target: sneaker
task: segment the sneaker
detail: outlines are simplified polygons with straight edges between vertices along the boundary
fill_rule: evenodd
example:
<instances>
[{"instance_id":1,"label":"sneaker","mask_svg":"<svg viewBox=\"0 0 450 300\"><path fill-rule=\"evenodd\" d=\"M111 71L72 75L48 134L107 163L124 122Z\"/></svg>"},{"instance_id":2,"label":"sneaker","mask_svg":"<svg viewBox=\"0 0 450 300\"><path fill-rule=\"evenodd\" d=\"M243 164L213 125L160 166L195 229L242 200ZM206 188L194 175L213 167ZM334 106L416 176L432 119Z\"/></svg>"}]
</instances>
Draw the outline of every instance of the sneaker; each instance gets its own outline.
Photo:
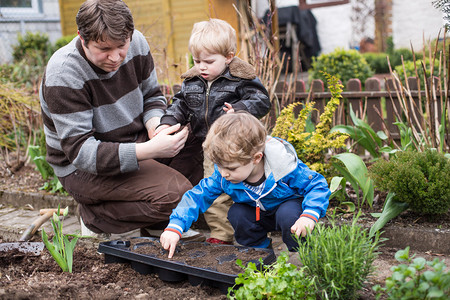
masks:
<instances>
[{"instance_id":1,"label":"sneaker","mask_svg":"<svg viewBox=\"0 0 450 300\"><path fill-rule=\"evenodd\" d=\"M206 237L201 233L191 229L189 229L189 230L183 233L181 237L181 240L186 241L194 241L201 242L205 241ZM141 236L152 237L160 237L164 230L158 230L146 228L141 228Z\"/></svg>"},{"instance_id":2,"label":"sneaker","mask_svg":"<svg viewBox=\"0 0 450 300\"><path fill-rule=\"evenodd\" d=\"M96 233L90 230L84 223L81 217L79 219L81 227L81 235L84 237L90 237L95 238L101 240L109 240L111 236L111 234L107 233Z\"/></svg>"},{"instance_id":3,"label":"sneaker","mask_svg":"<svg viewBox=\"0 0 450 300\"><path fill-rule=\"evenodd\" d=\"M209 238L205 241L208 243L213 244L217 244L232 245L233 243L228 241L224 241L219 239L213 238Z\"/></svg>"}]
</instances>

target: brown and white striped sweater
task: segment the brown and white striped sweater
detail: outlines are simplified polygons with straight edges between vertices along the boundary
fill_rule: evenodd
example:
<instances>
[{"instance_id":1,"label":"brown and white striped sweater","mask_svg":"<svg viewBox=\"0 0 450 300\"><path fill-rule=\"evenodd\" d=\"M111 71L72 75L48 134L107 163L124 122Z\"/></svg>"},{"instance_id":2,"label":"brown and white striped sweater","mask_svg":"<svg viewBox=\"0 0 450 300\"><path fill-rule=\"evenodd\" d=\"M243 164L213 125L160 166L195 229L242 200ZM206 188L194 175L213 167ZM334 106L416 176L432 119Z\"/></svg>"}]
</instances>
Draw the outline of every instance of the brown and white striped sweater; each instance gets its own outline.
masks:
<instances>
[{"instance_id":1,"label":"brown and white striped sweater","mask_svg":"<svg viewBox=\"0 0 450 300\"><path fill-rule=\"evenodd\" d=\"M166 100L160 91L153 60L147 42L142 34L135 30L126 58L118 70L113 72L106 72L95 66L87 60L78 37L56 52L49 61L44 75L40 91L40 99L47 145L47 160L54 169L57 177L63 177L79 169L90 173L102 175L114 175L139 169L134 143L148 139L145 124L150 118L162 116L167 106Z\"/></svg>"}]
</instances>

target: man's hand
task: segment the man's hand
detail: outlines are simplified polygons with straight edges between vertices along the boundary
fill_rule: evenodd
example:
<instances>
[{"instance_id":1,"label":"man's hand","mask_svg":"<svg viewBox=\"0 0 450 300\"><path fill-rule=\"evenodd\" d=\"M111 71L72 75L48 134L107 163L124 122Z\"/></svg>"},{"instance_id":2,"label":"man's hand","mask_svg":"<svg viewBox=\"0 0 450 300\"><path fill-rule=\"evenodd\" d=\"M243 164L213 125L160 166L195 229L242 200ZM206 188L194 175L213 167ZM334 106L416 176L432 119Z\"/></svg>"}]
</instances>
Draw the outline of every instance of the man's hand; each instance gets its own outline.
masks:
<instances>
[{"instance_id":1,"label":"man's hand","mask_svg":"<svg viewBox=\"0 0 450 300\"><path fill-rule=\"evenodd\" d=\"M304 237L307 235L307 231L306 228L309 228L310 233L314 228L315 226L315 221L307 217L300 217L294 224L291 228L291 233L295 233L299 238L301 234L301 236Z\"/></svg>"},{"instance_id":2,"label":"man's hand","mask_svg":"<svg viewBox=\"0 0 450 300\"><path fill-rule=\"evenodd\" d=\"M168 258L172 258L175 251L176 247L177 244L180 239L180 237L177 233L170 231L165 231L161 234L160 238L160 242L162 246L165 250L169 250L169 253Z\"/></svg>"},{"instance_id":3,"label":"man's hand","mask_svg":"<svg viewBox=\"0 0 450 300\"><path fill-rule=\"evenodd\" d=\"M168 158L176 156L181 150L183 148L188 137L188 128L186 127L177 133L176 133L180 128L181 124L176 124L165 129L161 130L161 132L150 140L143 143L136 143L136 154L138 161L147 159L162 158Z\"/></svg>"},{"instance_id":4,"label":"man's hand","mask_svg":"<svg viewBox=\"0 0 450 300\"><path fill-rule=\"evenodd\" d=\"M232 106L232 105L226 102L224 103L225 107L223 107L223 110L227 113L234 113L235 111Z\"/></svg>"}]
</instances>

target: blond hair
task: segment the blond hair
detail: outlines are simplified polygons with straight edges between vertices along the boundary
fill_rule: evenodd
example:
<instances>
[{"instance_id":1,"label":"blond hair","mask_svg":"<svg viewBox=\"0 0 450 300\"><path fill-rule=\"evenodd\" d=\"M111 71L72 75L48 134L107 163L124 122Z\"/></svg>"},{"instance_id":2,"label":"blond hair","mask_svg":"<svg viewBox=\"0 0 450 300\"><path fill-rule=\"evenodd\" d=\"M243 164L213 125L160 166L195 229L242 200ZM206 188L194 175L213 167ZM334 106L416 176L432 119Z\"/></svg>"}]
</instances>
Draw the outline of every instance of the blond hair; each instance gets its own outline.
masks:
<instances>
[{"instance_id":1,"label":"blond hair","mask_svg":"<svg viewBox=\"0 0 450 300\"><path fill-rule=\"evenodd\" d=\"M203 144L204 154L209 157L212 162L221 165L238 161L239 163L246 164L250 163L258 151L264 151L267 132L263 124L257 118L245 111L240 111L223 115L214 122L209 131Z\"/></svg>"},{"instance_id":2,"label":"blond hair","mask_svg":"<svg viewBox=\"0 0 450 300\"><path fill-rule=\"evenodd\" d=\"M216 19L209 19L211 20L199 22L194 24L189 43L188 48L194 57L198 57L203 50L211 54L220 54L226 57L231 53L235 54L237 48L236 33L232 26L224 20Z\"/></svg>"}]
</instances>

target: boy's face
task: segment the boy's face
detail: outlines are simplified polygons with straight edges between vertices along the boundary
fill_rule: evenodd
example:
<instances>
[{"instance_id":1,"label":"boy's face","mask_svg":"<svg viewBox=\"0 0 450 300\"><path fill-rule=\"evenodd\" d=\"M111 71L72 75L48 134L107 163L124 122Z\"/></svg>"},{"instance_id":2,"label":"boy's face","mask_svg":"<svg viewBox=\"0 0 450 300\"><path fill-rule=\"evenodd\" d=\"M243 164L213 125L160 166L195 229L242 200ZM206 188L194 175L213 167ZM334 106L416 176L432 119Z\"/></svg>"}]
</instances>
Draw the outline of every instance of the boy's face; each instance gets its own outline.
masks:
<instances>
[{"instance_id":1,"label":"boy's face","mask_svg":"<svg viewBox=\"0 0 450 300\"><path fill-rule=\"evenodd\" d=\"M80 37L85 53L88 60L95 65L106 72L116 71L120 66L125 59L130 45L130 41L129 37L125 42L119 41L108 40L104 41L91 41L86 45L85 41Z\"/></svg>"},{"instance_id":2,"label":"boy's face","mask_svg":"<svg viewBox=\"0 0 450 300\"><path fill-rule=\"evenodd\" d=\"M239 162L225 163L218 165L218 169L220 173L226 180L231 182L235 184L246 180L249 182L257 182L261 178L264 173L263 165L259 165L262 163L262 153L258 152L254 157L252 161L247 164L243 164Z\"/></svg>"},{"instance_id":3,"label":"boy's face","mask_svg":"<svg viewBox=\"0 0 450 300\"><path fill-rule=\"evenodd\" d=\"M193 57L194 62L194 66L204 79L208 81L211 81L215 79L225 70L226 66L230 63L233 58L233 54L230 54L226 57L220 54L211 54L205 51L201 51L198 57Z\"/></svg>"}]
</instances>

